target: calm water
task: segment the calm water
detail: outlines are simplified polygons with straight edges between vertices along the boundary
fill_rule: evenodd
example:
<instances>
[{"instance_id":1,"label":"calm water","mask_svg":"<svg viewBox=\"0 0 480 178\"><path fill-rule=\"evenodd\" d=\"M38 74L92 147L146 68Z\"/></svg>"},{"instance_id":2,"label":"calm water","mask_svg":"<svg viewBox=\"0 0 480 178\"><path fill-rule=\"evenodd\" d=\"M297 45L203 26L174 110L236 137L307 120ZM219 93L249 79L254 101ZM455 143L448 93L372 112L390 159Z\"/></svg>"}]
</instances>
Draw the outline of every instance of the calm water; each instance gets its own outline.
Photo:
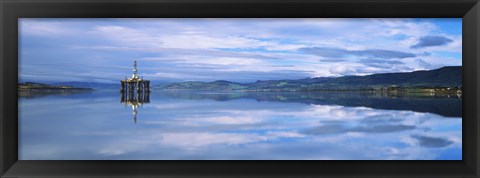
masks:
<instances>
[{"instance_id":1,"label":"calm water","mask_svg":"<svg viewBox=\"0 0 480 178\"><path fill-rule=\"evenodd\" d=\"M424 96L393 96L355 92L278 93L211 93L173 92L152 92L149 98L150 102L141 104L138 108L127 103L121 103L121 94L117 91L97 91L88 93L62 94L23 94L19 99L19 159L24 160L203 160L238 160L242 159L255 160L303 160L307 159L320 160L441 160L462 159L462 139L461 98L454 96L446 97Z\"/></svg>"}]
</instances>

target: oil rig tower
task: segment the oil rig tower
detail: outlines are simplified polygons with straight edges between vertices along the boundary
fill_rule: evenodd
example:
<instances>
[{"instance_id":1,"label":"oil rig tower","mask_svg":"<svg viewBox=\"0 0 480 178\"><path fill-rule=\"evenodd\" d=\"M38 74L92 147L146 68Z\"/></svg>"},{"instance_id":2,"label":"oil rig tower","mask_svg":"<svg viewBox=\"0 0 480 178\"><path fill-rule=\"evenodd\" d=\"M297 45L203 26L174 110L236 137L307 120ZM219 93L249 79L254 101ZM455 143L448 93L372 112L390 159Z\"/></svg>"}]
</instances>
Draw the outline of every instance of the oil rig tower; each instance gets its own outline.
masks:
<instances>
[{"instance_id":1,"label":"oil rig tower","mask_svg":"<svg viewBox=\"0 0 480 178\"><path fill-rule=\"evenodd\" d=\"M126 107L128 105L132 107L133 114L134 118L134 122L136 125L137 118L137 114L139 106L141 106L145 103L150 103L149 92L150 94L150 81L148 80L144 80L143 77L139 77L137 74L138 72L137 67L137 63L135 60L134 63L133 74L131 78L129 78L125 77L125 79L121 81L121 86L120 90L121 94L121 103L124 103Z\"/></svg>"},{"instance_id":2,"label":"oil rig tower","mask_svg":"<svg viewBox=\"0 0 480 178\"><path fill-rule=\"evenodd\" d=\"M138 73L137 66L137 62L135 59L134 63L133 74L131 78L124 77L126 78L123 80L121 80L121 92L150 92L150 81L148 80L144 80L143 77L140 77L136 74Z\"/></svg>"}]
</instances>

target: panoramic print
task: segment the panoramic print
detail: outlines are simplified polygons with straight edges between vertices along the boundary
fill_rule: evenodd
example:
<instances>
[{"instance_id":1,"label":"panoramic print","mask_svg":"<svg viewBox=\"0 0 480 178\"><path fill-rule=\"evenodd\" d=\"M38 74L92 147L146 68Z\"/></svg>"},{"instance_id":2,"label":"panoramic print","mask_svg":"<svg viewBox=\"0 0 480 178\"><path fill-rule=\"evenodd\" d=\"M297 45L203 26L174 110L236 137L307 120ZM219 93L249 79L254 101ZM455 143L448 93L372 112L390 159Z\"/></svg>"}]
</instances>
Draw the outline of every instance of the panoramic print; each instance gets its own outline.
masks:
<instances>
[{"instance_id":1,"label":"panoramic print","mask_svg":"<svg viewBox=\"0 0 480 178\"><path fill-rule=\"evenodd\" d=\"M19 18L18 112L19 116L18 154L20 160L462 160L462 18L371 19L363 18L223 18L219 19L191 18L123 19L89 18Z\"/></svg>"}]
</instances>

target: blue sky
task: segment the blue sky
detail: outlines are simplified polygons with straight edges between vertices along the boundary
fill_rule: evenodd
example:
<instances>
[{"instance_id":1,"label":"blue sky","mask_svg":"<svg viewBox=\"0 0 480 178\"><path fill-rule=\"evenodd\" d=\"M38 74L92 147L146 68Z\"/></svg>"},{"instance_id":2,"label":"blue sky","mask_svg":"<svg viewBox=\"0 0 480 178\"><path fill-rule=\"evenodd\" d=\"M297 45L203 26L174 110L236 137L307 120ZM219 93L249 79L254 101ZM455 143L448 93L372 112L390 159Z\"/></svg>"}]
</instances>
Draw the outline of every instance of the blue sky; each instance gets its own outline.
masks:
<instances>
[{"instance_id":1,"label":"blue sky","mask_svg":"<svg viewBox=\"0 0 480 178\"><path fill-rule=\"evenodd\" d=\"M311 77L332 77L350 75L366 75L375 73L402 72L433 69L445 66L461 66L462 50L461 18L413 19L187 19L72 19L22 18L19 22L19 57L19 73L20 81L52 82L69 81L84 81L108 83L116 83L126 76L130 76L133 61L138 60L139 74L155 82L228 80L238 82L253 82L257 80L282 79L295 79Z\"/></svg>"}]
</instances>

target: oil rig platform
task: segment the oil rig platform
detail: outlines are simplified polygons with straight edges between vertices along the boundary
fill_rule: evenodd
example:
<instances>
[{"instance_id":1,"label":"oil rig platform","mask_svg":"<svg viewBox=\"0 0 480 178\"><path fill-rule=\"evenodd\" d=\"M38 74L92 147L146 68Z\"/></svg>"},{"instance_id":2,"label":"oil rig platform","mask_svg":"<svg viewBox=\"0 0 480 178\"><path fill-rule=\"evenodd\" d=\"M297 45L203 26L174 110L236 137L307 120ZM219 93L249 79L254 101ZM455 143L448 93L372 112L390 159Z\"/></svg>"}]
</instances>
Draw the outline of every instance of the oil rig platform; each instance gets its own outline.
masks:
<instances>
[{"instance_id":1,"label":"oil rig platform","mask_svg":"<svg viewBox=\"0 0 480 178\"><path fill-rule=\"evenodd\" d=\"M134 64L133 73L131 78L124 77L126 78L123 80L121 80L121 87L120 91L123 92L150 92L150 81L148 80L144 80L143 77L138 76L137 73L138 73L137 66L137 62L135 59Z\"/></svg>"},{"instance_id":2,"label":"oil rig platform","mask_svg":"<svg viewBox=\"0 0 480 178\"><path fill-rule=\"evenodd\" d=\"M137 61L134 61L133 76L130 78L125 77L125 79L121 81L121 86L120 90L121 94L121 103L125 104L126 107L128 105L132 107L133 114L134 118L134 122L136 125L137 120L137 116L138 110L139 107L146 103L150 103L150 96L149 98L150 90L150 82L149 80L145 80L141 77L136 74L138 73L137 66Z\"/></svg>"}]
</instances>

